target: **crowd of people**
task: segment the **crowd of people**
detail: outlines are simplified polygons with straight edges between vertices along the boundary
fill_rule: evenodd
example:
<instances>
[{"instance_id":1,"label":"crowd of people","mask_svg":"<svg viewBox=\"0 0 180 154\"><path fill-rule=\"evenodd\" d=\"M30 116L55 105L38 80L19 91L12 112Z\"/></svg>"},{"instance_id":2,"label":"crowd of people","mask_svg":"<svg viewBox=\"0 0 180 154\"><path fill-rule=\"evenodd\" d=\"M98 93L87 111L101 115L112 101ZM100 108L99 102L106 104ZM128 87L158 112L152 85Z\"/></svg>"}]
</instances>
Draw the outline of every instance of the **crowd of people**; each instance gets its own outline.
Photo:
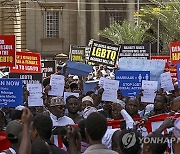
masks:
<instances>
[{"instance_id":1,"label":"crowd of people","mask_svg":"<svg viewBox=\"0 0 180 154\"><path fill-rule=\"evenodd\" d=\"M98 84L94 87L94 91L89 91L83 94L83 82L86 81L98 80L103 77L114 79L114 69L110 70L105 66L101 65L94 67L94 71L89 74L86 78L80 76L74 75L65 76L65 70L66 71L65 67L58 67L56 74L64 75L65 77L65 84L64 91L69 92L79 93L79 97L72 95L68 96L65 101L62 97L52 96L47 95L51 89L49 76L43 80L43 100L44 106L32 107L28 107L28 99L29 93L26 87L24 87L24 104L15 108L2 107L0 111L0 154L67 154L78 154L82 153L87 154L142 154L165 154L163 153L180 154L180 120L179 116L180 106L180 90L176 82L174 82L174 91L166 92L160 89L156 92L156 96L153 103L149 103L141 102L142 90L137 97L124 97L119 89L117 92L117 101L113 102L107 101L102 101L102 97L104 90ZM145 125L149 118L159 115L164 115L168 118L164 118L162 123L158 125L157 129L149 133L146 128ZM112 126L112 122L116 122L116 124ZM157 139L155 143L150 141ZM163 133L168 130L168 133Z\"/></svg>"}]
</instances>

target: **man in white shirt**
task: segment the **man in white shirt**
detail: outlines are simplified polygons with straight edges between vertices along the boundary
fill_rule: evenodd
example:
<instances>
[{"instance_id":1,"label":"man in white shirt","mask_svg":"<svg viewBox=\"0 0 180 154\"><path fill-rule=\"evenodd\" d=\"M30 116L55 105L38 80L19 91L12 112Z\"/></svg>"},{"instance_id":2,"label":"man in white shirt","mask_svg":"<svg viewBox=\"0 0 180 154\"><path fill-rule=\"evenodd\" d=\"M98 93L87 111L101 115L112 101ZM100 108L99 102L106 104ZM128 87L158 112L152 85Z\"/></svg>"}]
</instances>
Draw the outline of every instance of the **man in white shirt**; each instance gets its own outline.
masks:
<instances>
[{"instance_id":1,"label":"man in white shirt","mask_svg":"<svg viewBox=\"0 0 180 154\"><path fill-rule=\"evenodd\" d=\"M74 123L74 121L70 118L66 116L65 115L65 105L64 101L62 97L53 97L50 102L50 107L49 109L51 113L50 114L51 119L53 123L53 126L60 126L73 125Z\"/></svg>"}]
</instances>

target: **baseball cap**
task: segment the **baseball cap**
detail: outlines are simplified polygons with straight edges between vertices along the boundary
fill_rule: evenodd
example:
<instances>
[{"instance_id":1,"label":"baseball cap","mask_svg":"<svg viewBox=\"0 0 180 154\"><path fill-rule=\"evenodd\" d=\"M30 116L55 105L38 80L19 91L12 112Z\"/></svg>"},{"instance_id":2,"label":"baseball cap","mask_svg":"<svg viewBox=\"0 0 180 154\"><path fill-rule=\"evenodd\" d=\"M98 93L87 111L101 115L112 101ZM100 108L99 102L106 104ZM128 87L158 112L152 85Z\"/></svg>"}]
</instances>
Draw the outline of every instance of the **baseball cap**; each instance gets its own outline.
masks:
<instances>
[{"instance_id":1,"label":"baseball cap","mask_svg":"<svg viewBox=\"0 0 180 154\"><path fill-rule=\"evenodd\" d=\"M174 128L173 132L175 137L178 138L180 138L180 118L179 118L175 120L174 124Z\"/></svg>"},{"instance_id":2,"label":"baseball cap","mask_svg":"<svg viewBox=\"0 0 180 154\"><path fill-rule=\"evenodd\" d=\"M89 101L93 104L94 103L93 99L89 96L85 96L82 100L82 104L84 101Z\"/></svg>"},{"instance_id":3,"label":"baseball cap","mask_svg":"<svg viewBox=\"0 0 180 154\"><path fill-rule=\"evenodd\" d=\"M19 135L22 131L23 127L22 123L18 120L14 120L10 122L9 122L7 126L6 125L6 130L5 130L7 138L11 140L17 140Z\"/></svg>"},{"instance_id":4,"label":"baseball cap","mask_svg":"<svg viewBox=\"0 0 180 154\"><path fill-rule=\"evenodd\" d=\"M53 97L54 98L51 98L50 104L51 108L53 106L61 105L65 105L64 101L62 97Z\"/></svg>"}]
</instances>

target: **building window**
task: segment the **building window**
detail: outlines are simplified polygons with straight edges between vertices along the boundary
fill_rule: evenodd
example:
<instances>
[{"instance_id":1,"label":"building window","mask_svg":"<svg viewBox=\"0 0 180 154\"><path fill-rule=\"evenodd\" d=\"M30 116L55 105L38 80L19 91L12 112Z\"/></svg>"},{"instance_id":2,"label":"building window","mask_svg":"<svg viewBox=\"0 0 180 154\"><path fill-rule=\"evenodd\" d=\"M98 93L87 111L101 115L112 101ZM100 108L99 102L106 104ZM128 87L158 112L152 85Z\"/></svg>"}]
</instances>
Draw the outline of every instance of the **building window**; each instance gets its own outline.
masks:
<instances>
[{"instance_id":1,"label":"building window","mask_svg":"<svg viewBox=\"0 0 180 154\"><path fill-rule=\"evenodd\" d=\"M115 22L119 23L120 24L121 24L124 18L124 14L121 12L109 12L109 23L110 25L114 23Z\"/></svg>"},{"instance_id":2,"label":"building window","mask_svg":"<svg viewBox=\"0 0 180 154\"><path fill-rule=\"evenodd\" d=\"M46 15L45 13L46 17L46 38L59 38L59 11L46 11Z\"/></svg>"}]
</instances>

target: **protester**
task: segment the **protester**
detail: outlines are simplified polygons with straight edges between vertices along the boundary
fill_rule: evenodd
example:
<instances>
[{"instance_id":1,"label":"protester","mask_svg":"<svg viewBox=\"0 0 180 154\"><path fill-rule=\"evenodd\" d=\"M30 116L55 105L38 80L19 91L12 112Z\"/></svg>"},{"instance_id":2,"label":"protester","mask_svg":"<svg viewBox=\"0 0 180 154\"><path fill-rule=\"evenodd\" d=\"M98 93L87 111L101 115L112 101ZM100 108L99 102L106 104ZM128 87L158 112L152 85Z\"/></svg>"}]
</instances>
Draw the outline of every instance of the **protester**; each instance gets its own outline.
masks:
<instances>
[{"instance_id":1,"label":"protester","mask_svg":"<svg viewBox=\"0 0 180 154\"><path fill-rule=\"evenodd\" d=\"M53 97L53 99L52 97L50 101L50 105L49 109L51 113L50 116L52 120L53 124L53 126L65 126L69 124L72 125L70 124L74 124L74 121L70 118L66 116L65 115L65 104L63 98L59 97Z\"/></svg>"},{"instance_id":2,"label":"protester","mask_svg":"<svg viewBox=\"0 0 180 154\"><path fill-rule=\"evenodd\" d=\"M99 113L95 112L97 113L91 113L86 120L85 129L86 127L86 133L90 146L85 150L84 154L92 154L96 153L101 154L116 154L116 152L108 149L103 145L101 140L106 132L107 128L107 122L104 116Z\"/></svg>"},{"instance_id":3,"label":"protester","mask_svg":"<svg viewBox=\"0 0 180 154\"><path fill-rule=\"evenodd\" d=\"M1 152L1 154L11 153L14 154L18 153L20 138L20 133L22 132L23 128L23 126L20 120L14 120L10 122L9 122L7 126L6 127L6 135L10 143L10 148L7 149Z\"/></svg>"},{"instance_id":4,"label":"protester","mask_svg":"<svg viewBox=\"0 0 180 154\"><path fill-rule=\"evenodd\" d=\"M81 106L80 102L76 96L70 95L72 96L67 97L66 99L66 103L68 111L68 117L69 117L75 122L73 123L77 123L75 124L79 123L82 119L83 121L83 117L81 115L80 116L78 112L80 108L80 104Z\"/></svg>"},{"instance_id":5,"label":"protester","mask_svg":"<svg viewBox=\"0 0 180 154\"><path fill-rule=\"evenodd\" d=\"M51 153L54 154L66 154L66 152L54 145L50 140L52 133L53 124L51 118L47 116L43 115L39 115L33 119L32 126L31 137L32 141L39 140L39 139L43 140L47 142L50 148Z\"/></svg>"}]
</instances>

